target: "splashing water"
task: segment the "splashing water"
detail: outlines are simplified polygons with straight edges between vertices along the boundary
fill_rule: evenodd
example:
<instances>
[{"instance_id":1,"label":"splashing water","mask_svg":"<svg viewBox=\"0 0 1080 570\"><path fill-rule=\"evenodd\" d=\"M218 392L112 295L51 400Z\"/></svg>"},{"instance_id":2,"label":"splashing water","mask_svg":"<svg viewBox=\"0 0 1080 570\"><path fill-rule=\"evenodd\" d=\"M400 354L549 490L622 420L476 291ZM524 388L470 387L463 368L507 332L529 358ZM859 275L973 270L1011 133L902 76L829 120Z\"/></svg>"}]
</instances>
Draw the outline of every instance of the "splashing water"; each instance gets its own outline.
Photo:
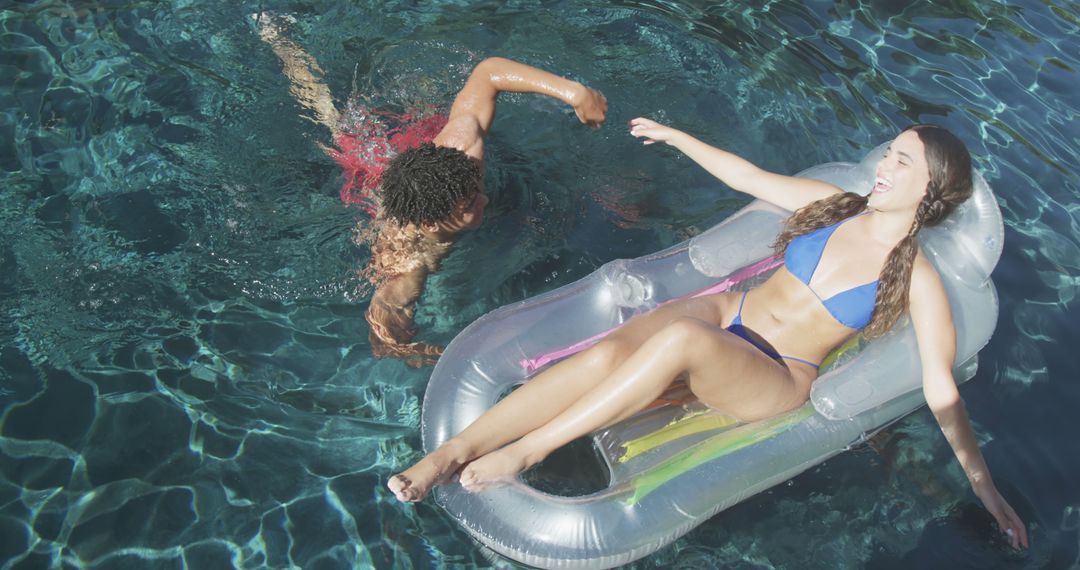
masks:
<instances>
[{"instance_id":1,"label":"splashing water","mask_svg":"<svg viewBox=\"0 0 1080 570\"><path fill-rule=\"evenodd\" d=\"M345 179L339 193L344 203L358 206L371 216L375 217L379 202L377 191L383 173L394 156L409 149L433 140L446 124L448 116L436 112L433 106L419 106L400 113L371 109L351 101L343 117L343 126L334 137L335 148L327 148L328 155L343 168Z\"/></svg>"}]
</instances>

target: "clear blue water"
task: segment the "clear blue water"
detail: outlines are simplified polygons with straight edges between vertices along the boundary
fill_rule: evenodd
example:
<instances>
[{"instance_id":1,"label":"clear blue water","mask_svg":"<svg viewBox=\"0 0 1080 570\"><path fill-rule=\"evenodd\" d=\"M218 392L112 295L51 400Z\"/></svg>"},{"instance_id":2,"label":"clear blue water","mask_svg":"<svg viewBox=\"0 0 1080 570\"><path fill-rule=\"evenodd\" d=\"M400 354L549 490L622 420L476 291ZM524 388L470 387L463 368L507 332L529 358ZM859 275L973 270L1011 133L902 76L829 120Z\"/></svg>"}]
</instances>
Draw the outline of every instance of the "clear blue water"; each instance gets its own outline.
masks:
<instances>
[{"instance_id":1,"label":"clear blue water","mask_svg":"<svg viewBox=\"0 0 1080 570\"><path fill-rule=\"evenodd\" d=\"M329 138L292 100L277 59L258 39L245 15L266 8L296 17L289 34L320 62L335 96L393 109L420 102L446 106L478 58L495 53L553 69L603 89L612 104L607 127L592 133L556 102L529 96L505 96L488 147L489 211L483 227L461 240L424 297L418 318L428 340L442 343L486 311L572 281L612 258L637 256L673 244L720 220L746 202L667 149L639 147L625 132L625 122L639 113L666 120L773 169L790 172L827 160L853 160L912 120L941 122L965 138L998 195L1008 228L1005 252L994 275L1001 297L1001 320L976 378L961 389L999 486L1030 524L1032 550L1011 554L993 534L927 410L914 413L869 446L843 454L786 484L725 512L635 566L699 568L1077 568L1080 563L1080 368L1076 297L1080 287L1079 129L1080 7L1074 2L889 2L868 0L842 7L823 2L498 2L174 2L4 2L0 8L0 568L222 568L473 567L493 564L435 505L400 506L382 490L387 475L419 458L419 410L428 371L371 359L363 313L370 291L359 274L369 253L353 236L364 215L339 203L339 170L317 147Z\"/></svg>"}]
</instances>

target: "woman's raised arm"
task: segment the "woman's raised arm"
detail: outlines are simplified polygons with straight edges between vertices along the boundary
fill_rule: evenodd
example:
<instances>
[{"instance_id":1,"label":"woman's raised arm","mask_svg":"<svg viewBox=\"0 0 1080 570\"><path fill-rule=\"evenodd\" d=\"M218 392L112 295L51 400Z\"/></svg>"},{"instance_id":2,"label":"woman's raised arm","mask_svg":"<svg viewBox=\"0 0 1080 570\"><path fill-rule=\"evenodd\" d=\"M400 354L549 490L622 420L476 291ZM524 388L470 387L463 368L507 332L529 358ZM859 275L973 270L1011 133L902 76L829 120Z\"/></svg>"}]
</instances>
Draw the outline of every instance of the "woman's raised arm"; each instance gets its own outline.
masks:
<instances>
[{"instance_id":1,"label":"woman's raised arm","mask_svg":"<svg viewBox=\"0 0 1080 570\"><path fill-rule=\"evenodd\" d=\"M975 494L994 518L1003 533L1007 534L1012 547L1028 547L1027 531L1022 521L996 488L979 447L952 373L956 348L955 330L947 297L939 276L926 258L918 255L912 273L910 312L918 343L923 375L923 392L928 405L963 469Z\"/></svg>"},{"instance_id":2,"label":"woman's raised arm","mask_svg":"<svg viewBox=\"0 0 1080 570\"><path fill-rule=\"evenodd\" d=\"M661 141L675 147L730 187L790 211L796 210L810 203L842 191L832 184L810 179L783 175L767 171L738 156L707 144L683 132L645 118L636 118L631 121L630 135L644 139L646 145Z\"/></svg>"}]
</instances>

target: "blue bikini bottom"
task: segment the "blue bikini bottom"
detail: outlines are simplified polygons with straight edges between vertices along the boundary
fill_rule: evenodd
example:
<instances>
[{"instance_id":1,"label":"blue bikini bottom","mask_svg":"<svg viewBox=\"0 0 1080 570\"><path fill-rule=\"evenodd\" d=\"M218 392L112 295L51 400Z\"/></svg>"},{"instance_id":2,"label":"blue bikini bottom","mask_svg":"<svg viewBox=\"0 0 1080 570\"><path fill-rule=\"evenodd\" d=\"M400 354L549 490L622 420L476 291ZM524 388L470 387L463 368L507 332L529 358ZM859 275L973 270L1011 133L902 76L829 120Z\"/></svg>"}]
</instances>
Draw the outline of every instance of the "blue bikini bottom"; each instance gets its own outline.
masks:
<instances>
[{"instance_id":1,"label":"blue bikini bottom","mask_svg":"<svg viewBox=\"0 0 1080 570\"><path fill-rule=\"evenodd\" d=\"M791 360L809 365L817 369L819 365L800 358L782 355L778 353L769 346L759 343L742 323L741 316L746 297L749 292L744 292L740 302L738 313L726 329L726 330L745 340L761 352L766 355L775 360Z\"/></svg>"}]
</instances>

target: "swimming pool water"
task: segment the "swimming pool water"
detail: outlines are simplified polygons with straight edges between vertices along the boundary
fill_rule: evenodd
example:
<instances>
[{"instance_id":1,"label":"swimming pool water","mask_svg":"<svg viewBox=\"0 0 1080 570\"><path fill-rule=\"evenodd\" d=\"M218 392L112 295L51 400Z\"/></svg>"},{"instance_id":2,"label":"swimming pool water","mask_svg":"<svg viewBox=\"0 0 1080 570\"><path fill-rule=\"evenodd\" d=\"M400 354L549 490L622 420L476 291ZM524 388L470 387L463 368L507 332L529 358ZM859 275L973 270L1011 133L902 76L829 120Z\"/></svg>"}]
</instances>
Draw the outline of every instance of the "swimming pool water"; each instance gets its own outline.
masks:
<instances>
[{"instance_id":1,"label":"swimming pool water","mask_svg":"<svg viewBox=\"0 0 1080 570\"><path fill-rule=\"evenodd\" d=\"M360 272L367 259L363 213L339 202L340 171L318 147L330 138L293 100L277 59L259 39L246 15L266 9L296 17L287 33L319 61L335 99L398 111L423 102L447 106L472 66L486 55L504 55L568 75L604 91L611 104L607 126L590 132L557 102L533 96L504 95L486 153L491 200L483 227L462 239L428 287L417 316L425 339L442 344L484 312L575 280L612 258L637 256L671 245L714 224L746 202L669 149L641 146L626 134L625 122L641 114L664 120L773 169L789 172L830 160L852 160L912 121L940 122L964 138L996 192L1006 220L1006 249L994 276L1001 299L1001 320L975 379L961 389L997 483L1030 526L1033 548L1013 554L996 538L928 411L907 417L874 441L721 514L634 567L719 568L1080 568L1080 477L1077 295L1080 285L1080 211L1078 197L1080 6L1065 2L674 2L658 1L371 2L174 0L158 2L19 2L0 6L0 568L213 568L486 567L496 564L432 503L400 506L382 489L386 476L419 458L418 415L428 371L371 358L363 312L371 291Z\"/></svg>"}]
</instances>

